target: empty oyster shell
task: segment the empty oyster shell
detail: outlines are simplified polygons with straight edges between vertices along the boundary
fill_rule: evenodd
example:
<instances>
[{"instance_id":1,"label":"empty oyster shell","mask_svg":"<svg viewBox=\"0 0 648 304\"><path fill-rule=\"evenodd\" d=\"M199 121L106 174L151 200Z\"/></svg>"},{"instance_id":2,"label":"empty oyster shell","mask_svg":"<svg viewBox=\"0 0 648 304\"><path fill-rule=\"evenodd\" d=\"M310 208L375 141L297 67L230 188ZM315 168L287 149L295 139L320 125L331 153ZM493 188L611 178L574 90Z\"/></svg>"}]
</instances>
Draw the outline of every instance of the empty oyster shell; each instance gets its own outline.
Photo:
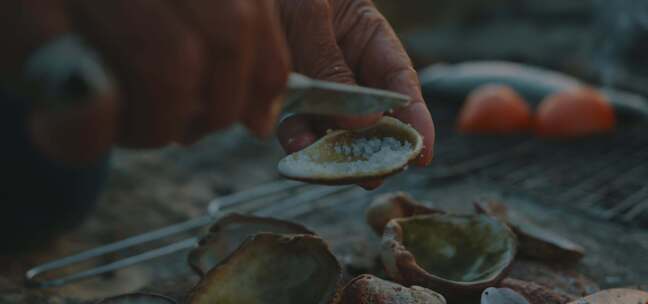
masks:
<instances>
[{"instance_id":1,"label":"empty oyster shell","mask_svg":"<svg viewBox=\"0 0 648 304\"><path fill-rule=\"evenodd\" d=\"M611 289L600 291L591 295L574 301L567 304L641 304L648 303L648 293L640 290L617 288L619 289Z\"/></svg>"},{"instance_id":2,"label":"empty oyster shell","mask_svg":"<svg viewBox=\"0 0 648 304\"><path fill-rule=\"evenodd\" d=\"M126 294L108 298L104 299L96 304L174 304L177 302L172 299L165 296L155 294L141 293L134 293L130 294Z\"/></svg>"},{"instance_id":3,"label":"empty oyster shell","mask_svg":"<svg viewBox=\"0 0 648 304\"><path fill-rule=\"evenodd\" d=\"M371 275L360 275L349 282L344 288L342 298L341 304L416 304L420 303L435 304L445 304L446 302L442 295L428 289L417 286L408 288L392 282L384 280Z\"/></svg>"},{"instance_id":4,"label":"empty oyster shell","mask_svg":"<svg viewBox=\"0 0 648 304\"><path fill-rule=\"evenodd\" d=\"M188 257L189 265L201 276L217 265L233 252L249 237L262 232L268 232L280 234L305 234L314 235L314 233L300 224L272 218L260 217L232 213L218 220L215 224L211 226L209 234L199 242L199 246L190 252Z\"/></svg>"},{"instance_id":5,"label":"empty oyster shell","mask_svg":"<svg viewBox=\"0 0 648 304\"><path fill-rule=\"evenodd\" d=\"M285 157L278 163L278 170L281 175L287 178L314 183L329 184L349 184L386 177L401 171L420 154L423 145L422 138L414 128L394 118L384 116L377 124L366 129L349 131L345 130L332 131L308 147Z\"/></svg>"},{"instance_id":6,"label":"empty oyster shell","mask_svg":"<svg viewBox=\"0 0 648 304\"><path fill-rule=\"evenodd\" d=\"M523 216L499 202L478 202L474 205L477 212L486 214L494 217L508 224L518 237L520 253L526 256L534 258L547 260L576 261L582 258L585 253L585 249L579 245L566 238L541 227L535 224Z\"/></svg>"},{"instance_id":7,"label":"empty oyster shell","mask_svg":"<svg viewBox=\"0 0 648 304\"><path fill-rule=\"evenodd\" d=\"M315 303L322 304L335 303L339 298L339 289L342 277L340 265L321 238L309 235L281 235L269 233L260 233L248 239L233 253L220 264L211 270L206 275L191 292L188 304L241 303L251 304L256 303Z\"/></svg>"},{"instance_id":8,"label":"empty oyster shell","mask_svg":"<svg viewBox=\"0 0 648 304\"><path fill-rule=\"evenodd\" d=\"M482 293L481 300L481 304L529 304L526 298L521 295L513 290L506 288L499 288L489 287Z\"/></svg>"},{"instance_id":9,"label":"empty oyster shell","mask_svg":"<svg viewBox=\"0 0 648 304\"><path fill-rule=\"evenodd\" d=\"M418 215L437 213L443 213L443 211L431 208L424 205L415 200L412 196L404 192L395 192L391 193L387 193L376 197L368 208L366 215L366 219L368 223L377 234L382 235L385 225L391 220L395 218L403 218Z\"/></svg>"},{"instance_id":10,"label":"empty oyster shell","mask_svg":"<svg viewBox=\"0 0 648 304\"><path fill-rule=\"evenodd\" d=\"M463 298L478 297L483 289L496 285L508 272L516 252L516 237L504 223L485 215L471 215L431 214L391 220L385 228L382 243L382 259L388 273L393 279L407 286L416 285L438 291L452 301Z\"/></svg>"}]
</instances>

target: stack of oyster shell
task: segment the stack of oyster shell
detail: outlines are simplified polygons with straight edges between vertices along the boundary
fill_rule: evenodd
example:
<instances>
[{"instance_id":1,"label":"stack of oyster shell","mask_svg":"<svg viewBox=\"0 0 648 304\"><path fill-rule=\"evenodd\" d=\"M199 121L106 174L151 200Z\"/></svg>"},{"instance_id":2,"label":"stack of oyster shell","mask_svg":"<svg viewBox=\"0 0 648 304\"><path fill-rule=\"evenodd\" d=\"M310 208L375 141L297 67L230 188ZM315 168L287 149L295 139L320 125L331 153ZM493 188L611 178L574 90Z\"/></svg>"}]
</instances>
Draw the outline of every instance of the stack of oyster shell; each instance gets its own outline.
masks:
<instances>
[{"instance_id":1,"label":"stack of oyster shell","mask_svg":"<svg viewBox=\"0 0 648 304\"><path fill-rule=\"evenodd\" d=\"M451 303L517 304L524 303L648 303L648 293L631 289L610 289L579 299L533 283L507 278L508 271L517 255L564 262L576 262L584 256L584 249L573 242L540 227L500 202L480 202L475 204L475 214L459 215L428 207L404 192L383 194L376 198L366 212L367 223L382 239L380 258L388 276L383 279L372 274L363 274L349 280L344 279L342 266L325 241L303 225L278 219L236 214L230 214L219 219L189 255L188 264L201 278L184 299L189 304L249 303L322 304L403 304L426 303L434 304ZM177 301L160 295L137 293L105 299L101 304L169 304Z\"/></svg>"}]
</instances>

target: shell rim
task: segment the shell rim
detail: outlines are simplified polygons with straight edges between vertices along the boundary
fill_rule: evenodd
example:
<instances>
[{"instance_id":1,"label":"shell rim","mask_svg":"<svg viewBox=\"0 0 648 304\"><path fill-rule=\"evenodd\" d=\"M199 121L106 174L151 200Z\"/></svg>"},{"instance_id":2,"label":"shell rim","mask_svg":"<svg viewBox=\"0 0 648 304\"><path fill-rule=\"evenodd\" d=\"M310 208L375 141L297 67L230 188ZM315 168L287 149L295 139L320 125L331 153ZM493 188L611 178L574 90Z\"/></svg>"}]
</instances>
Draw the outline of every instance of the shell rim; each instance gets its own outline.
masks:
<instances>
[{"instance_id":1,"label":"shell rim","mask_svg":"<svg viewBox=\"0 0 648 304\"><path fill-rule=\"evenodd\" d=\"M386 251L393 256L394 267L400 274L404 269L406 272L415 271L423 275L424 279L439 284L446 285L446 288L464 288L468 289L479 288L495 284L506 276L510 270L517 254L518 241L516 236L506 224L496 219L483 215L472 215L440 214L434 214L418 215L406 218L398 218L392 220L386 225L382 240L383 253ZM402 228L398 222L409 221L413 219L420 219L436 217L448 217L446 216L466 218L475 217L480 217L497 222L502 225L503 230L509 236L510 252L506 260L506 264L491 275L486 278L477 281L465 282L447 279L431 273L426 270L418 264L415 256L405 246L402 242Z\"/></svg>"}]
</instances>

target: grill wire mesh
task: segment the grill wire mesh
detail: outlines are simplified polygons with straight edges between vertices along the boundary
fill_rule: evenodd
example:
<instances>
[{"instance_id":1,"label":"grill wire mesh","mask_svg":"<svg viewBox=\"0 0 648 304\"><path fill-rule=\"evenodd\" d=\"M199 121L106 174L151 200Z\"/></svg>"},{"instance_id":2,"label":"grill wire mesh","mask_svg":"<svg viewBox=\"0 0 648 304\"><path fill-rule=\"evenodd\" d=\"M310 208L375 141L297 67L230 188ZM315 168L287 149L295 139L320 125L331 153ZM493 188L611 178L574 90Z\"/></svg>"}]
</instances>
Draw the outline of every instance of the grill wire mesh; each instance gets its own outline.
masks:
<instances>
[{"instance_id":1,"label":"grill wire mesh","mask_svg":"<svg viewBox=\"0 0 648 304\"><path fill-rule=\"evenodd\" d=\"M522 191L542 199L544 203L555 204L577 209L589 215L605 220L610 220L634 226L648 227L648 142L648 138L640 126L619 129L615 134L584 139L564 141L535 139L531 136L519 137L483 137L458 135L448 128L438 131L435 158L432 174L454 176L471 176L488 180L516 191Z\"/></svg>"}]
</instances>

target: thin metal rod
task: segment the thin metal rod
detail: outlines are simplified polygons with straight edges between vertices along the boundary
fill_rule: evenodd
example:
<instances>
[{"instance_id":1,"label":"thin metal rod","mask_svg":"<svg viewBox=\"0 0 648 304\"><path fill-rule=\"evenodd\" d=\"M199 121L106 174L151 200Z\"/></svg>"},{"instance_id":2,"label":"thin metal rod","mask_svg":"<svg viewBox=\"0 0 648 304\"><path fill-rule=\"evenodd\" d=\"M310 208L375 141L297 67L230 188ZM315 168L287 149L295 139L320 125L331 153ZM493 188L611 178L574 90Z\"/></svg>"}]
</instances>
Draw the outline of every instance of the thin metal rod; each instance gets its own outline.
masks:
<instances>
[{"instance_id":1,"label":"thin metal rod","mask_svg":"<svg viewBox=\"0 0 648 304\"><path fill-rule=\"evenodd\" d=\"M59 278L46 281L41 283L29 281L30 286L41 288L48 288L61 286L87 278L97 276L105 273L110 272L130 266L149 260L167 255L194 247L197 243L199 239L197 237L193 237L161 247L147 251L137 255L132 256L86 270L75 273Z\"/></svg>"},{"instance_id":2,"label":"thin metal rod","mask_svg":"<svg viewBox=\"0 0 648 304\"><path fill-rule=\"evenodd\" d=\"M187 239L154 249L107 264L99 266L62 277L40 282L36 280L39 275L121 250L141 245L145 243L165 238L186 231L202 227L214 221L214 215L206 215L177 224L122 240L77 254L37 266L27 271L26 276L28 286L41 288L56 287L101 274L113 271L190 248L197 244L198 238ZM283 181L268 184L242 192L222 198L213 200L212 204L216 203L220 204L218 209L222 211L233 208L248 201L260 198L274 193L307 186L300 183ZM318 200L325 197L351 189L351 187L322 188L315 187L287 200L277 202L270 199L251 213L267 215L277 212L285 211L288 207L296 205L307 205L308 202Z\"/></svg>"},{"instance_id":3,"label":"thin metal rod","mask_svg":"<svg viewBox=\"0 0 648 304\"><path fill-rule=\"evenodd\" d=\"M36 278L41 274L62 268L122 250L165 238L187 231L199 228L212 222L214 218L211 214L191 219L183 222L124 239L119 241L98 247L76 254L39 265L28 270L25 275L27 285L31 286L44 287L44 285L50 286L54 283L59 284L63 282L67 282L66 277L56 280L52 280L42 283L37 282ZM281 180L273 182L244 191L236 193L213 200L211 204L217 203L222 207L231 207L246 200L250 200L276 192L284 191L288 189L299 187L303 184L297 182ZM158 257L157 255L142 255L136 261L143 261L142 258L147 257L151 258ZM91 271L97 268L82 272L88 275L96 275ZM113 262L113 266L128 265ZM110 267L105 269L115 270L119 268ZM173 252L168 251L160 251L168 254ZM74 275L75 280L79 279Z\"/></svg>"},{"instance_id":4,"label":"thin metal rod","mask_svg":"<svg viewBox=\"0 0 648 304\"><path fill-rule=\"evenodd\" d=\"M287 180L281 180L262 185L248 190L235 193L222 197L218 197L209 202L208 209L209 213L213 214L217 212L221 209L227 208L240 203L241 202L251 200L271 194L286 191L305 186L305 184L299 182Z\"/></svg>"},{"instance_id":5,"label":"thin metal rod","mask_svg":"<svg viewBox=\"0 0 648 304\"><path fill-rule=\"evenodd\" d=\"M321 188L317 188L310 191L301 193L293 197L291 197L285 200L273 203L270 207L264 209L254 214L262 216L268 216L276 214L280 214L285 211L296 206L312 202L314 200L323 198L340 192L345 191L350 189L350 187L325 187Z\"/></svg>"},{"instance_id":6,"label":"thin metal rod","mask_svg":"<svg viewBox=\"0 0 648 304\"><path fill-rule=\"evenodd\" d=\"M621 220L627 222L628 222L639 216L642 213L647 210L648 210L648 199L645 197L632 208L622 215Z\"/></svg>"},{"instance_id":7,"label":"thin metal rod","mask_svg":"<svg viewBox=\"0 0 648 304\"><path fill-rule=\"evenodd\" d=\"M26 272L26 277L28 284L32 285L35 278L40 274L65 267L121 250L170 236L185 231L197 228L205 225L212 221L212 216L202 216L191 220L139 235L132 237L113 243L98 247L73 255L60 259L39 265L31 269Z\"/></svg>"}]
</instances>

